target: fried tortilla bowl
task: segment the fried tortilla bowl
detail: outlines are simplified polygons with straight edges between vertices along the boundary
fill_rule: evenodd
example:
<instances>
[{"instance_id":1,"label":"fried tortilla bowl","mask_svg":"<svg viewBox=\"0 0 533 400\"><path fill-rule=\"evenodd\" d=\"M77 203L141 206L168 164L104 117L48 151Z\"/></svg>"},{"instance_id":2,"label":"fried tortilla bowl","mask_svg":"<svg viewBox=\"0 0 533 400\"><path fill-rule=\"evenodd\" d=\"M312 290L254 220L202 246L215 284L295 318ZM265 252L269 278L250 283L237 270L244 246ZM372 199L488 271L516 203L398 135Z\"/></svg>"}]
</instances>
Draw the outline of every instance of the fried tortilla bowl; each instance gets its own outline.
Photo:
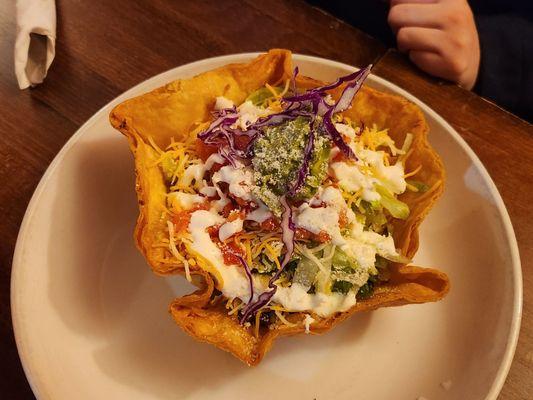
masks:
<instances>
[{"instance_id":1,"label":"fried tortilla bowl","mask_svg":"<svg viewBox=\"0 0 533 400\"><path fill-rule=\"evenodd\" d=\"M216 96L224 96L237 104L242 103L249 94L268 83L274 86L291 77L293 70L290 51L276 49L258 57L247 64L230 64L189 79L177 80L151 92L124 102L115 107L110 114L111 124L127 137L135 158L136 176L136 188L140 211L134 235L136 243L155 273L162 275L185 274L185 266L176 259L170 258L168 249L156 245L168 236L166 199L167 191L162 171L157 164L159 154L155 147L166 148L173 140L182 141L198 132L198 127L211 119L210 112L213 108ZM406 170L422 166L418 179L428 185L429 190L423 193L406 192L398 198L408 204L411 212L407 220L394 220L394 243L404 256L412 258L419 247L418 226L442 193L445 175L441 160L427 142L428 127L419 108L402 97L380 92L364 86L344 115L368 125L376 124L380 128L389 128L389 135L396 143L402 143L408 133L413 134L412 153L406 162ZM304 312L293 312L285 315L290 325L277 322L273 328L246 326L241 325L236 315L229 315L223 300L216 297L217 278L196 264L189 267L192 280L199 288L194 293L175 299L170 305L170 312L179 326L196 339L210 343L231 353L249 365L257 365L278 337L298 334L306 332ZM370 297L359 301L349 310L324 318L315 315L311 333L317 334L325 332L355 313L384 307L436 301L442 299L449 290L448 276L438 270L408 265L390 264L390 281L379 283ZM299 76L296 87L303 89L320 86L324 83ZM334 98L339 97L342 87L331 92Z\"/></svg>"}]
</instances>

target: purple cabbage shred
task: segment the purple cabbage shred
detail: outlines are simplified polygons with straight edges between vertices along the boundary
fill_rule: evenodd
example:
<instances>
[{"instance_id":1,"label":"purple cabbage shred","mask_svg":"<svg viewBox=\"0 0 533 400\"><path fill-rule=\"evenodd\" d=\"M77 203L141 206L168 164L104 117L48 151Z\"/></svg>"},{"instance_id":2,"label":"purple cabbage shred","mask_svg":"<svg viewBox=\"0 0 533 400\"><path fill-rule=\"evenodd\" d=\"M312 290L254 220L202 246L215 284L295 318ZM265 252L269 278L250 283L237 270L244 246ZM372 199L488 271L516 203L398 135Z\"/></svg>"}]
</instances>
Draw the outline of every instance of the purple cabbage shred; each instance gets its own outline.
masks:
<instances>
[{"instance_id":1,"label":"purple cabbage shred","mask_svg":"<svg viewBox=\"0 0 533 400\"><path fill-rule=\"evenodd\" d=\"M294 224L292 209L288 203L286 197L282 196L279 200L284 208L282 216L282 241L286 248L286 252L280 266L281 267L269 281L268 290L259 295L255 302L251 300L244 308L240 319L240 323L243 324L250 318L260 309L269 304L270 301L277 291L277 286L275 283L279 278L285 267L289 262L293 254L294 250L295 234L296 228Z\"/></svg>"}]
</instances>

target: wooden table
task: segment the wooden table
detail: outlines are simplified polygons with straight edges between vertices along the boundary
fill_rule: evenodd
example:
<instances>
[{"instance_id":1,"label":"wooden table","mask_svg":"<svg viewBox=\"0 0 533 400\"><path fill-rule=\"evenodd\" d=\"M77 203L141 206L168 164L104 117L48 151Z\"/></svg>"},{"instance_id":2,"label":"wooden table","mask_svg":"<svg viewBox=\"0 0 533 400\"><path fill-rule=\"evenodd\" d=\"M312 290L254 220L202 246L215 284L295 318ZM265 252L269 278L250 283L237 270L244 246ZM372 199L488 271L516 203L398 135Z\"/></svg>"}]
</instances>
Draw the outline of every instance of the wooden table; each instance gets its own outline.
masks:
<instances>
[{"instance_id":1,"label":"wooden table","mask_svg":"<svg viewBox=\"0 0 533 400\"><path fill-rule=\"evenodd\" d=\"M524 309L520 339L513 364L500 398L516 400L528 398L533 391L533 269L533 224L529 207L533 198L533 126L477 96L454 85L443 83L423 75L395 51L385 49L380 43L354 28L300 1L218 1L113 0L75 1L58 1L58 24L56 57L45 83L32 90L19 91L13 71L13 56L15 8L11 1L0 2L0 213L0 266L0 392L5 399L29 399L33 398L19 361L12 332L9 302L11 261L20 224L32 193L53 157L79 126L101 107L127 89L147 78L178 65L212 56L280 47L289 48L295 52L320 56L356 65L377 64L373 72L404 88L425 102L453 125L479 156L491 174L508 208L520 247L524 276Z\"/></svg>"}]
</instances>

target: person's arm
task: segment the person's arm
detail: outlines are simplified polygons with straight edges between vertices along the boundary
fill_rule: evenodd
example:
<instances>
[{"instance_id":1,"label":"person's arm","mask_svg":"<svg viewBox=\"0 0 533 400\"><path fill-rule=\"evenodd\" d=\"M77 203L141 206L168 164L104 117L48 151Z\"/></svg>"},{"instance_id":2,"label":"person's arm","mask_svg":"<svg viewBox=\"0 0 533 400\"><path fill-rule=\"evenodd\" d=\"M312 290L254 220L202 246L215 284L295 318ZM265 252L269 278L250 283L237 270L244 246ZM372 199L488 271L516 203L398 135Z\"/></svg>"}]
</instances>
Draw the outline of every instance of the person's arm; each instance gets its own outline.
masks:
<instances>
[{"instance_id":1,"label":"person's arm","mask_svg":"<svg viewBox=\"0 0 533 400\"><path fill-rule=\"evenodd\" d=\"M455 82L469 90L474 86L477 78L480 59L480 49L478 36L473 14L466 0L391 0L391 6L388 17L389 24L396 35L397 45L400 51L407 52L413 63L429 74Z\"/></svg>"},{"instance_id":2,"label":"person's arm","mask_svg":"<svg viewBox=\"0 0 533 400\"><path fill-rule=\"evenodd\" d=\"M476 16L481 48L481 60L477 82L474 88L475 92L489 99L529 121L533 121L533 24L525 18L516 14L493 14Z\"/></svg>"}]
</instances>

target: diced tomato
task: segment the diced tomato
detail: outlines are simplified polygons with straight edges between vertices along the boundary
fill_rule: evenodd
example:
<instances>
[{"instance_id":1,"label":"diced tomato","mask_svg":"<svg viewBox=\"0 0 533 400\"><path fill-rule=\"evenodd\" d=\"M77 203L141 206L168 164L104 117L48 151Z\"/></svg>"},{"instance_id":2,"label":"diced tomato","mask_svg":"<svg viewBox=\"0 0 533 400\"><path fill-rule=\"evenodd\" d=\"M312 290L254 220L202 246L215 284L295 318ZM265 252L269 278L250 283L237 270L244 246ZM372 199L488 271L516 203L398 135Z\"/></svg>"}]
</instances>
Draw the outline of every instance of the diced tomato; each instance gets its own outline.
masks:
<instances>
[{"instance_id":1,"label":"diced tomato","mask_svg":"<svg viewBox=\"0 0 533 400\"><path fill-rule=\"evenodd\" d=\"M191 212L189 211L181 211L172 217L172 221L174 224L174 228L176 233L180 233L186 231L191 219Z\"/></svg>"},{"instance_id":2,"label":"diced tomato","mask_svg":"<svg viewBox=\"0 0 533 400\"><path fill-rule=\"evenodd\" d=\"M270 232L278 230L280 228L280 224L278 220L272 217L264 221L260 224L261 228L262 229Z\"/></svg>"},{"instance_id":3,"label":"diced tomato","mask_svg":"<svg viewBox=\"0 0 533 400\"><path fill-rule=\"evenodd\" d=\"M228 218L232 211L233 211L237 208L236 207L232 202L229 202L229 203L225 205L221 212L222 216L223 216L226 218Z\"/></svg>"},{"instance_id":4,"label":"diced tomato","mask_svg":"<svg viewBox=\"0 0 533 400\"><path fill-rule=\"evenodd\" d=\"M198 210L209 210L210 206L209 207L209 202L206 200L201 203L197 203L193 205L193 207L189 210L191 213Z\"/></svg>"},{"instance_id":5,"label":"diced tomato","mask_svg":"<svg viewBox=\"0 0 533 400\"><path fill-rule=\"evenodd\" d=\"M320 243L324 243L332 241L331 240L331 236L327 233L324 231L320 231L319 234L314 234L314 235L313 239L318 242Z\"/></svg>"},{"instance_id":6,"label":"diced tomato","mask_svg":"<svg viewBox=\"0 0 533 400\"><path fill-rule=\"evenodd\" d=\"M249 202L241 198L234 196L230 193L229 192L228 196L235 200L236 203L240 206L246 206Z\"/></svg>"},{"instance_id":7,"label":"diced tomato","mask_svg":"<svg viewBox=\"0 0 533 400\"><path fill-rule=\"evenodd\" d=\"M218 151L218 146L214 145L209 145L205 144L202 140L196 138L196 150L201 159L205 162L210 155ZM235 134L234 141L234 145L236 149L241 150L246 150L251 140L251 138L245 135L240 136ZM219 164L218 168L219 170L221 166Z\"/></svg>"},{"instance_id":8,"label":"diced tomato","mask_svg":"<svg viewBox=\"0 0 533 400\"><path fill-rule=\"evenodd\" d=\"M200 139L196 139L196 150L200 158L205 162L210 155L217 152L217 146L213 145L207 145L202 141Z\"/></svg>"},{"instance_id":9,"label":"diced tomato","mask_svg":"<svg viewBox=\"0 0 533 400\"><path fill-rule=\"evenodd\" d=\"M238 219L243 219L244 221L245 215L245 211L243 210L232 210L227 218L228 223L229 222L232 222Z\"/></svg>"},{"instance_id":10,"label":"diced tomato","mask_svg":"<svg viewBox=\"0 0 533 400\"><path fill-rule=\"evenodd\" d=\"M223 164L215 163L214 163L210 170L211 174L212 173L219 171L222 168Z\"/></svg>"},{"instance_id":11,"label":"diced tomato","mask_svg":"<svg viewBox=\"0 0 533 400\"><path fill-rule=\"evenodd\" d=\"M190 222L191 216L194 211L201 210L208 210L209 206L208 201L205 201L201 203L196 203L191 209L179 211L177 214L173 215L171 219L174 224L174 228L176 233L178 233L186 231L188 226Z\"/></svg>"},{"instance_id":12,"label":"diced tomato","mask_svg":"<svg viewBox=\"0 0 533 400\"><path fill-rule=\"evenodd\" d=\"M238 257L239 256L244 258L245 254L244 250L238 245L232 241L227 243L220 243L219 246L223 254L225 264L229 265L236 264L240 265L240 261Z\"/></svg>"},{"instance_id":13,"label":"diced tomato","mask_svg":"<svg viewBox=\"0 0 533 400\"><path fill-rule=\"evenodd\" d=\"M339 151L333 158L331 161L332 163L335 162L346 161L347 159L347 158L342 151Z\"/></svg>"},{"instance_id":14,"label":"diced tomato","mask_svg":"<svg viewBox=\"0 0 533 400\"><path fill-rule=\"evenodd\" d=\"M247 148L252 138L245 135L235 135L234 138L234 144L236 149L243 151Z\"/></svg>"},{"instance_id":15,"label":"diced tomato","mask_svg":"<svg viewBox=\"0 0 533 400\"><path fill-rule=\"evenodd\" d=\"M296 239L301 240L309 240L313 234L305 229L301 228L297 228L295 235Z\"/></svg>"},{"instance_id":16,"label":"diced tomato","mask_svg":"<svg viewBox=\"0 0 533 400\"><path fill-rule=\"evenodd\" d=\"M218 235L220 225L212 225L214 226L209 226L206 230L207 232L210 236L213 242L217 243L219 242Z\"/></svg>"},{"instance_id":17,"label":"diced tomato","mask_svg":"<svg viewBox=\"0 0 533 400\"><path fill-rule=\"evenodd\" d=\"M225 265L240 264L240 261L237 255L244 257L244 250L238 245L234 241L228 242L221 242L218 236L220 225L214 225L206 229L210 236L212 241L217 245L223 254L224 261Z\"/></svg>"},{"instance_id":18,"label":"diced tomato","mask_svg":"<svg viewBox=\"0 0 533 400\"><path fill-rule=\"evenodd\" d=\"M321 243L325 243L331 241L331 238L329 234L324 231L320 231L317 235L305 229L301 228L297 228L295 236L296 236L296 239L301 240L312 240Z\"/></svg>"},{"instance_id":19,"label":"diced tomato","mask_svg":"<svg viewBox=\"0 0 533 400\"><path fill-rule=\"evenodd\" d=\"M338 220L340 229L341 228L343 228L348 225L348 219L346 213L346 211L342 210L339 214L339 220Z\"/></svg>"}]
</instances>

